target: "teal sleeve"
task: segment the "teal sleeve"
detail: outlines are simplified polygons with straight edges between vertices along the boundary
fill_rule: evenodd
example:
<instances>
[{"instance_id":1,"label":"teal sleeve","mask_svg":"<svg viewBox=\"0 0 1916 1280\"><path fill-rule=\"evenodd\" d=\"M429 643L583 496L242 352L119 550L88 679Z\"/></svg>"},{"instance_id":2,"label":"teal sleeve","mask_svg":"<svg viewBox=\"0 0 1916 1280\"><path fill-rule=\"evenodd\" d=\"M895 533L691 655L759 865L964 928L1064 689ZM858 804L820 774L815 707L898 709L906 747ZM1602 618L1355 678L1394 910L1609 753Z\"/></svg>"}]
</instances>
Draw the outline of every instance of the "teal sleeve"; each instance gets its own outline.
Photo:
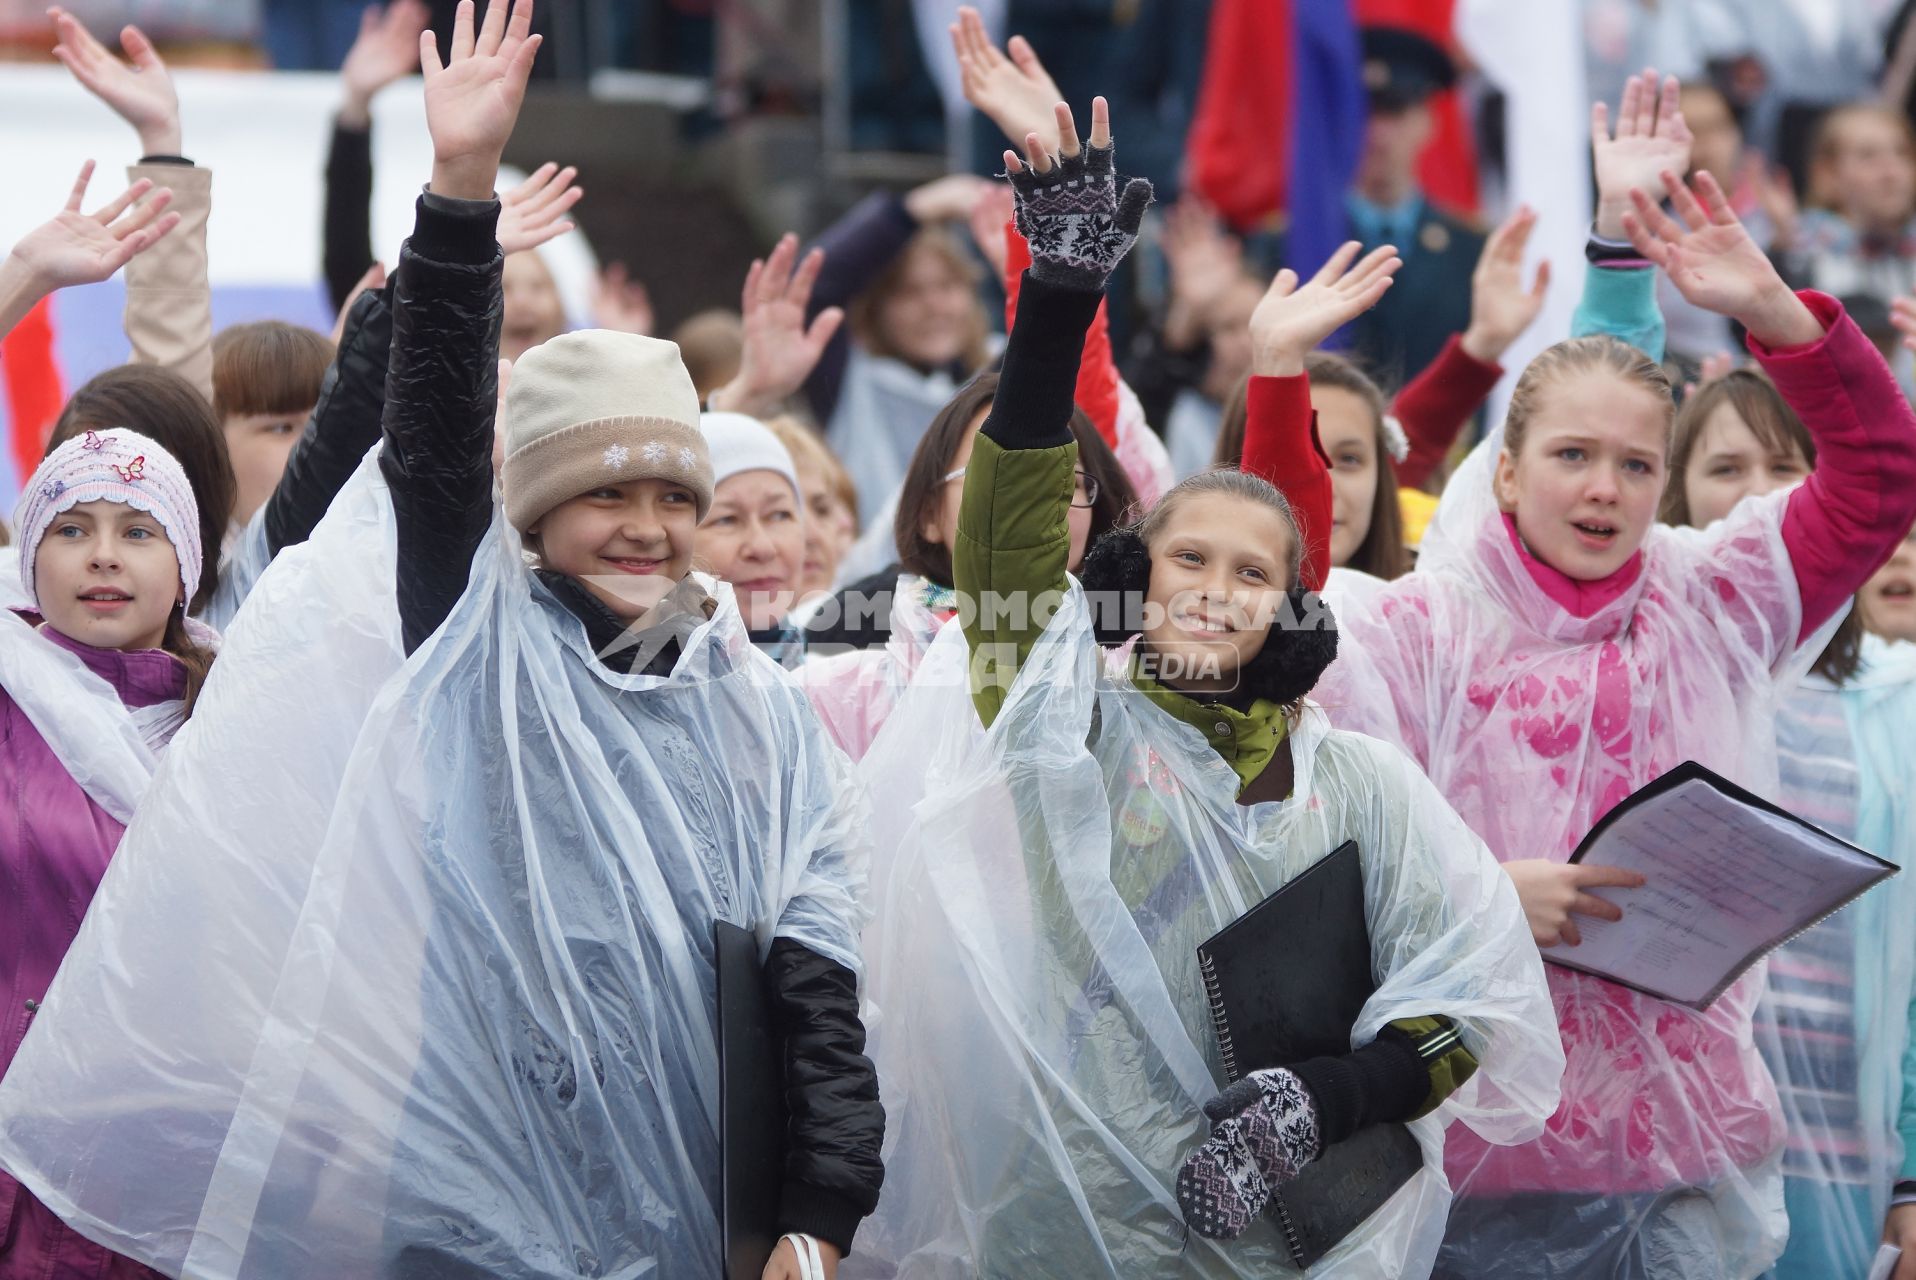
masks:
<instances>
[{"instance_id":1,"label":"teal sleeve","mask_svg":"<svg viewBox=\"0 0 1916 1280\"><path fill-rule=\"evenodd\" d=\"M1654 361L1661 362L1665 353L1666 327L1655 297L1656 273L1655 268L1622 268L1593 265L1586 266L1584 290L1572 320L1572 337L1607 333L1646 353Z\"/></svg>"},{"instance_id":2,"label":"teal sleeve","mask_svg":"<svg viewBox=\"0 0 1916 1280\"><path fill-rule=\"evenodd\" d=\"M1916 992L1913 992L1907 1015L1910 1030L1901 1065L1901 1100L1897 1120L1897 1126L1905 1151L1898 1180L1916 1179Z\"/></svg>"}]
</instances>

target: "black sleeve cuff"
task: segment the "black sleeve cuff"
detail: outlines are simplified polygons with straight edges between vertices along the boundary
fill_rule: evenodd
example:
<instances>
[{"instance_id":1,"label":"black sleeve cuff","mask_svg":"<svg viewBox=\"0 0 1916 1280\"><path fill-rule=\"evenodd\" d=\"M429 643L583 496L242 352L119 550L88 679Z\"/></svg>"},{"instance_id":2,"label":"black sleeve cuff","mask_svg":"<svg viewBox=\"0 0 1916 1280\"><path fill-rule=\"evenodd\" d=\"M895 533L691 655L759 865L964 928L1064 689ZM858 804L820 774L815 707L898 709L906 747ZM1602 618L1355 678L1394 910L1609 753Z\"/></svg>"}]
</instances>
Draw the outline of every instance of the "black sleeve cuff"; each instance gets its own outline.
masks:
<instances>
[{"instance_id":1,"label":"black sleeve cuff","mask_svg":"<svg viewBox=\"0 0 1916 1280\"><path fill-rule=\"evenodd\" d=\"M1289 1067L1310 1092L1317 1106L1321 1146L1326 1148L1371 1125L1405 1120L1414 1115L1431 1091L1429 1071L1409 1034L1387 1025L1372 1043L1343 1056L1315 1058Z\"/></svg>"},{"instance_id":2,"label":"black sleeve cuff","mask_svg":"<svg viewBox=\"0 0 1916 1280\"><path fill-rule=\"evenodd\" d=\"M1085 338L1104 296L1103 291L1076 289L1038 279L1027 270L1023 275L1013 327L1005 349L999 385L982 432L1007 450L1055 448L1073 442L1070 430L1078 374Z\"/></svg>"},{"instance_id":3,"label":"black sleeve cuff","mask_svg":"<svg viewBox=\"0 0 1916 1280\"><path fill-rule=\"evenodd\" d=\"M843 1255L849 1255L856 1231L865 1215L855 1203L833 1191L802 1182L788 1181L783 1186L779 1224L780 1233L807 1234L833 1246Z\"/></svg>"},{"instance_id":4,"label":"black sleeve cuff","mask_svg":"<svg viewBox=\"0 0 1916 1280\"><path fill-rule=\"evenodd\" d=\"M426 190L417 201L415 228L410 241L413 251L436 263L484 265L498 257L497 225L501 207L499 200L476 201L443 196Z\"/></svg>"},{"instance_id":5,"label":"black sleeve cuff","mask_svg":"<svg viewBox=\"0 0 1916 1280\"><path fill-rule=\"evenodd\" d=\"M172 164L193 167L194 162L183 156L164 154L144 155L139 162L143 165L152 164Z\"/></svg>"}]
</instances>

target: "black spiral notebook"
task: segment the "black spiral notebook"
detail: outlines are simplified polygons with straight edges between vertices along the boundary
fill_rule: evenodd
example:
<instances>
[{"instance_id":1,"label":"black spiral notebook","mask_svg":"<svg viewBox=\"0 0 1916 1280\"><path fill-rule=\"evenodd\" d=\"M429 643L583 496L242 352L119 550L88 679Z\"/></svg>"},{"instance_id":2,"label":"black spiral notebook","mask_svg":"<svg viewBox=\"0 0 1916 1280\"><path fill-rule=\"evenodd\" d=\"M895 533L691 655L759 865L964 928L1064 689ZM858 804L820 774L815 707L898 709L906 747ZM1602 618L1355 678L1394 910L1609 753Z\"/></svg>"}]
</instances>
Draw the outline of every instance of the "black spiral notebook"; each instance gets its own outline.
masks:
<instances>
[{"instance_id":1,"label":"black spiral notebook","mask_svg":"<svg viewBox=\"0 0 1916 1280\"><path fill-rule=\"evenodd\" d=\"M1234 1082L1245 1072L1350 1052L1351 1029L1375 989L1358 845L1348 841L1197 948L1226 1074ZM1299 1270L1313 1265L1381 1206L1423 1166L1421 1147L1405 1125L1373 1124L1328 1149L1273 1196L1271 1208Z\"/></svg>"},{"instance_id":2,"label":"black spiral notebook","mask_svg":"<svg viewBox=\"0 0 1916 1280\"><path fill-rule=\"evenodd\" d=\"M784 1137L787 1127L784 1081L783 1042L772 1022L755 935L750 931L721 920L715 924L720 1091L721 1221L725 1280L759 1280L778 1242L784 1171Z\"/></svg>"}]
</instances>

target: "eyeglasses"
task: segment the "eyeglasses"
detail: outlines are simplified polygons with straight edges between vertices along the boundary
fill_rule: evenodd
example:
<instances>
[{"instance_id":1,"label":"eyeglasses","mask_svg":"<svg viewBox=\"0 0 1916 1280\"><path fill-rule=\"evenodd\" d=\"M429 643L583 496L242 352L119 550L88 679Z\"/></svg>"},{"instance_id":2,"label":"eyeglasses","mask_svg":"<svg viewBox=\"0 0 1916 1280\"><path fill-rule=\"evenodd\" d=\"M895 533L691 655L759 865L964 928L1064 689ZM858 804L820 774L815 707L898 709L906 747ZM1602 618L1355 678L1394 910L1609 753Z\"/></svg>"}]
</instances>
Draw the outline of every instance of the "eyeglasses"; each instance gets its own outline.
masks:
<instances>
[{"instance_id":1,"label":"eyeglasses","mask_svg":"<svg viewBox=\"0 0 1916 1280\"><path fill-rule=\"evenodd\" d=\"M1094 507L1100 494L1100 488L1097 478L1080 469L1074 471L1074 489L1070 506L1079 509L1090 509ZM940 483L948 483L962 478L967 474L968 467L960 467L943 476Z\"/></svg>"}]
</instances>

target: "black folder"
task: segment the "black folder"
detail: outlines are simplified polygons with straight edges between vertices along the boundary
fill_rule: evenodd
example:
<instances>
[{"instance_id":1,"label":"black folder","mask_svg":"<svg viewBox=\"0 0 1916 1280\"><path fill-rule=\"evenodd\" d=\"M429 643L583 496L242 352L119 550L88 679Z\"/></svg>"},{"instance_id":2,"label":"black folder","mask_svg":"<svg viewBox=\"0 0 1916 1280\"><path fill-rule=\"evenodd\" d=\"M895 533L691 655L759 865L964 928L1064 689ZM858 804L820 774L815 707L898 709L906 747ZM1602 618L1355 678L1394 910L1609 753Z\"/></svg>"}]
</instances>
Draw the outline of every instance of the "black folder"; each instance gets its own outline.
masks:
<instances>
[{"instance_id":1,"label":"black folder","mask_svg":"<svg viewBox=\"0 0 1916 1280\"><path fill-rule=\"evenodd\" d=\"M1358 845L1348 841L1197 948L1226 1074L1234 1082L1245 1072L1350 1052L1352 1028L1375 989ZM1378 1209L1423 1166L1422 1149L1404 1124L1371 1125L1329 1148L1273 1196L1269 1212L1278 1220L1296 1267L1307 1269Z\"/></svg>"},{"instance_id":2,"label":"black folder","mask_svg":"<svg viewBox=\"0 0 1916 1280\"><path fill-rule=\"evenodd\" d=\"M715 923L720 1090L721 1220L725 1280L759 1280L780 1238L778 1227L784 1179L784 1142L788 1121L784 1092L783 1042L772 1021L755 934L723 920Z\"/></svg>"}]
</instances>

